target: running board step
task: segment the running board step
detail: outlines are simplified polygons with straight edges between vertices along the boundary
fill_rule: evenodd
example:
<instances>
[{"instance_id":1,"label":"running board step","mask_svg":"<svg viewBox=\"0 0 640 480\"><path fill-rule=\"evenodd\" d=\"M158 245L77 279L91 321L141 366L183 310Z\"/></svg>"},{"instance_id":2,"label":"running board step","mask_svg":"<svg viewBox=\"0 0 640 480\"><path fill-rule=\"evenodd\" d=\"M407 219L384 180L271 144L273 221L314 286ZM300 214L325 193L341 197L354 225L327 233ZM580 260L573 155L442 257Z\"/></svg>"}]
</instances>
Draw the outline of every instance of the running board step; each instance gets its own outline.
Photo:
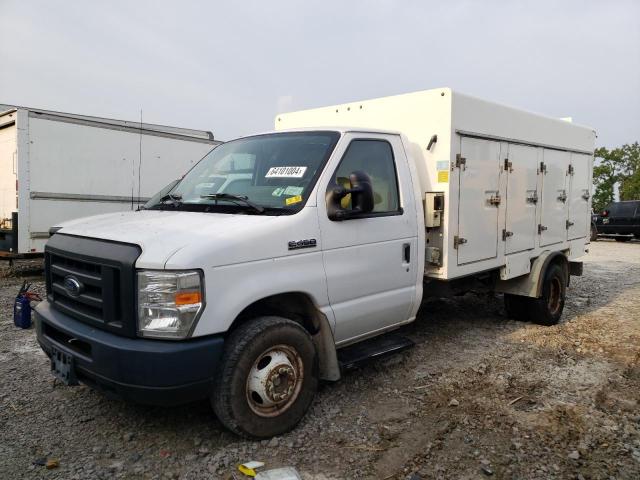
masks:
<instances>
[{"instance_id":1,"label":"running board step","mask_svg":"<svg viewBox=\"0 0 640 480\"><path fill-rule=\"evenodd\" d=\"M338 359L342 370L350 370L356 368L369 361L390 355L412 347L415 345L413 341L405 337L395 334L387 334L343 348L338 351Z\"/></svg>"}]
</instances>

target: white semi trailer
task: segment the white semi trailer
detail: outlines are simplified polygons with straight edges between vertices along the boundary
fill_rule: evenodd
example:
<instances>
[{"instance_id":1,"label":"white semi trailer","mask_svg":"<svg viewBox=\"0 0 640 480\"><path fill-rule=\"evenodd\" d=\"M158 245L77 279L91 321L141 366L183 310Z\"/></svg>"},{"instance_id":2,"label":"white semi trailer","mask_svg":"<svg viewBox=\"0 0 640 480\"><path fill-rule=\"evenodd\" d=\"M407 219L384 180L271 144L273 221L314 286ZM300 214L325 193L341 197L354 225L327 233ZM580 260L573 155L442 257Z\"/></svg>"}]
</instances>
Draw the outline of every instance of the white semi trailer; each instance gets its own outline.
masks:
<instances>
[{"instance_id":1,"label":"white semi trailer","mask_svg":"<svg viewBox=\"0 0 640 480\"><path fill-rule=\"evenodd\" d=\"M595 133L588 128L480 100L445 88L280 115L276 119L277 131L233 140L215 148L172 188L136 212L119 213L66 222L46 244L47 299L35 308L39 343L51 359L54 374L68 384L80 382L136 402L172 404L208 397L222 423L236 433L256 437L274 436L294 427L311 403L320 379L338 381L343 370L362 360L407 347L412 342L390 331L415 320L423 297L474 288L503 292L508 316L551 326L560 320L570 275L580 275L589 235L591 178Z\"/></svg>"},{"instance_id":2,"label":"white semi trailer","mask_svg":"<svg viewBox=\"0 0 640 480\"><path fill-rule=\"evenodd\" d=\"M33 109L0 105L0 255L12 258L42 253L51 226L64 221L90 215L135 209L168 183L182 175L218 143L210 132Z\"/></svg>"}]
</instances>

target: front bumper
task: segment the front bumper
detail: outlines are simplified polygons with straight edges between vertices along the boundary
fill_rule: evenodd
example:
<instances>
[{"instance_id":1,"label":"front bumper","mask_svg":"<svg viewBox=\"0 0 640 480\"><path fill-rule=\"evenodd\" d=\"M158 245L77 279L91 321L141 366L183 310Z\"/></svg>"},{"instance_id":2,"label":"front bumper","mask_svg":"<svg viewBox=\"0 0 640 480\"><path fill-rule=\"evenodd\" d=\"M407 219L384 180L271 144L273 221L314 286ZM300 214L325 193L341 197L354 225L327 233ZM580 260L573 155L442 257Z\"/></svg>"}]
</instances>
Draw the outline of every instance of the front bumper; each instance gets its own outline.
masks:
<instances>
[{"instance_id":1,"label":"front bumper","mask_svg":"<svg viewBox=\"0 0 640 480\"><path fill-rule=\"evenodd\" d=\"M47 301L43 301L36 308L34 313L38 340L44 351L50 356L52 346L72 356L76 376L79 381L108 395L140 403L156 405L174 405L209 397L212 390L215 374L223 352L224 338L219 335L180 341L165 341L123 337L82 323L58 311Z\"/></svg>"}]
</instances>

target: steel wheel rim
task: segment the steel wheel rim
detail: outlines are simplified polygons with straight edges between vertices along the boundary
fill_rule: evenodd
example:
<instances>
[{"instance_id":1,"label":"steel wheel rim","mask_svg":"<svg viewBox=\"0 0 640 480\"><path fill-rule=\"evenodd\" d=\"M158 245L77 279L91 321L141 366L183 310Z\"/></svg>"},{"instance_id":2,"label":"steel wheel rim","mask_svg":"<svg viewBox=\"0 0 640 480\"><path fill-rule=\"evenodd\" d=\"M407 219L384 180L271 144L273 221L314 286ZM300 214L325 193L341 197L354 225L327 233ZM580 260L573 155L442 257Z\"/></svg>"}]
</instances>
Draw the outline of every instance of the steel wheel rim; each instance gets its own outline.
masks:
<instances>
[{"instance_id":1,"label":"steel wheel rim","mask_svg":"<svg viewBox=\"0 0 640 480\"><path fill-rule=\"evenodd\" d=\"M553 278L550 283L550 286L548 300L548 308L551 314L554 315L557 313L560 308L562 287L559 278Z\"/></svg>"},{"instance_id":2,"label":"steel wheel rim","mask_svg":"<svg viewBox=\"0 0 640 480\"><path fill-rule=\"evenodd\" d=\"M281 344L268 348L256 358L247 377L245 390L247 403L252 411L257 415L263 417L276 417L289 409L295 402L299 396L304 378L304 362L294 347Z\"/></svg>"}]
</instances>

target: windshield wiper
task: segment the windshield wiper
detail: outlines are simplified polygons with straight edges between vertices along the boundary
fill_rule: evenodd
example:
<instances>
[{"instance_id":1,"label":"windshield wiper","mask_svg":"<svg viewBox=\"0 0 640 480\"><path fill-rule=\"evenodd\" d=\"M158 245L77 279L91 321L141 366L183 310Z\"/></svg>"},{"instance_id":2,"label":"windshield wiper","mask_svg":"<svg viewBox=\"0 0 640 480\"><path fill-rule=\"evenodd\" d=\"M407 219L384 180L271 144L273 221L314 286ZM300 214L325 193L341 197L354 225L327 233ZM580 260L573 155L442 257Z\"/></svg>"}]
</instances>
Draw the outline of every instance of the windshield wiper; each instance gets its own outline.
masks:
<instances>
[{"instance_id":1,"label":"windshield wiper","mask_svg":"<svg viewBox=\"0 0 640 480\"><path fill-rule=\"evenodd\" d=\"M253 209L259 213L263 213L265 211L264 207L256 204L248 200L248 197L242 196L226 193L217 193L215 194L211 194L201 195L201 198L204 198L216 200L227 200L237 204L247 206Z\"/></svg>"},{"instance_id":2,"label":"windshield wiper","mask_svg":"<svg viewBox=\"0 0 640 480\"><path fill-rule=\"evenodd\" d=\"M178 194L174 194L168 193L163 196L157 200L157 202L152 205L148 207L143 206L138 208L139 210L150 209L156 209L164 205L172 205L175 207L182 205L182 196Z\"/></svg>"},{"instance_id":3,"label":"windshield wiper","mask_svg":"<svg viewBox=\"0 0 640 480\"><path fill-rule=\"evenodd\" d=\"M174 194L168 193L160 198L158 202L161 203L168 201L166 200L170 200L174 203L177 204L181 204L182 196L178 194Z\"/></svg>"}]
</instances>

